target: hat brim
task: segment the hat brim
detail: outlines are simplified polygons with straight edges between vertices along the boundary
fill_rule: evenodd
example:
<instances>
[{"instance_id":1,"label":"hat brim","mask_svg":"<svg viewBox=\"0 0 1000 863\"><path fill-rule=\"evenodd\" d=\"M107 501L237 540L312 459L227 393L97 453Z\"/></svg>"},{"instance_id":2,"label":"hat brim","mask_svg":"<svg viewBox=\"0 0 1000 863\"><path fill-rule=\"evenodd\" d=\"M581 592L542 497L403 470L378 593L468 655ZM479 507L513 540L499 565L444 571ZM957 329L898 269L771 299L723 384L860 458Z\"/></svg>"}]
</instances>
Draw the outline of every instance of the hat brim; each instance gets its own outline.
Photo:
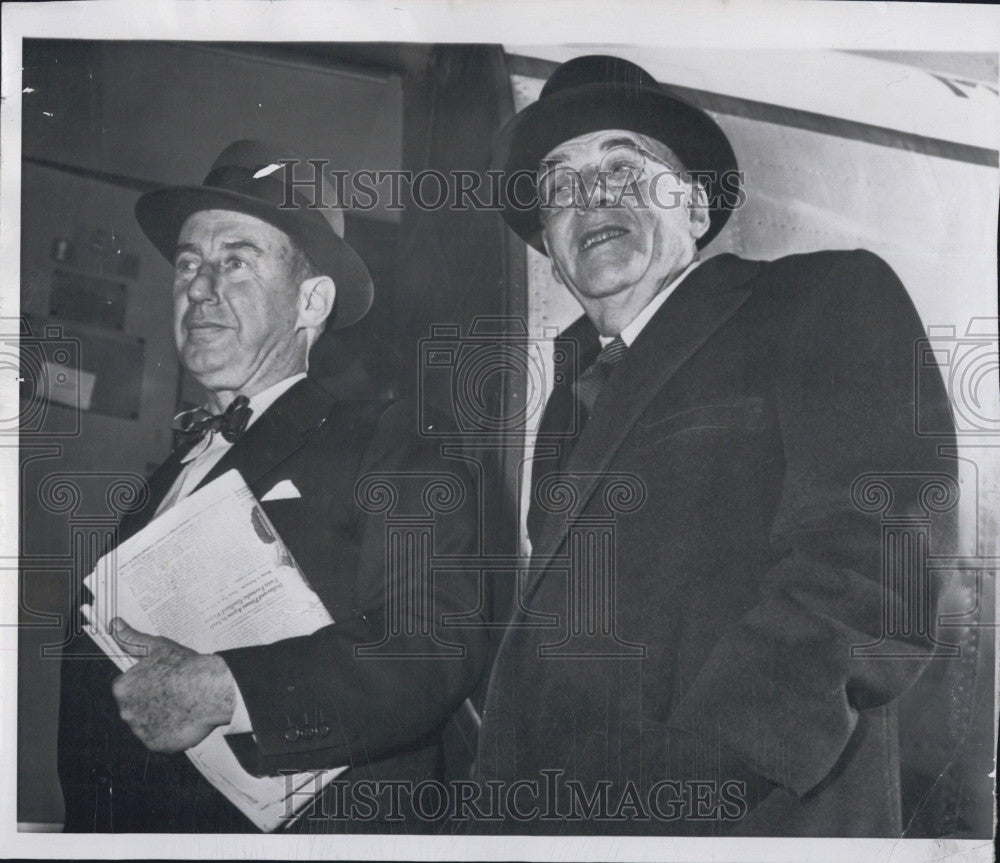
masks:
<instances>
[{"instance_id":1,"label":"hat brim","mask_svg":"<svg viewBox=\"0 0 1000 863\"><path fill-rule=\"evenodd\" d=\"M544 157L562 143L582 135L602 130L620 129L646 135L665 144L677 155L688 171L705 172L703 178L711 205L709 230L696 242L700 249L709 243L724 226L738 197L737 160L728 139L713 119L700 109L659 89L650 87L609 83L592 83L569 88L541 98L517 114L496 134L491 168L505 171L509 180L514 174L533 177ZM523 193L525 185L506 187L503 214L510 227L530 245L545 254L538 205L524 206L530 198Z\"/></svg>"},{"instance_id":2,"label":"hat brim","mask_svg":"<svg viewBox=\"0 0 1000 863\"><path fill-rule=\"evenodd\" d=\"M321 217L307 221L296 216L297 210L283 210L261 199L226 190L203 186L181 186L157 189L142 195L136 203L135 214L142 230L161 254L170 262L174 259L178 237L183 223L195 212L214 209L236 211L261 219L286 233L309 258L319 272L330 277L336 285L334 316L328 324L328 329L342 329L362 319L371 307L374 295L372 279L365 264L350 245L335 233L332 227Z\"/></svg>"}]
</instances>

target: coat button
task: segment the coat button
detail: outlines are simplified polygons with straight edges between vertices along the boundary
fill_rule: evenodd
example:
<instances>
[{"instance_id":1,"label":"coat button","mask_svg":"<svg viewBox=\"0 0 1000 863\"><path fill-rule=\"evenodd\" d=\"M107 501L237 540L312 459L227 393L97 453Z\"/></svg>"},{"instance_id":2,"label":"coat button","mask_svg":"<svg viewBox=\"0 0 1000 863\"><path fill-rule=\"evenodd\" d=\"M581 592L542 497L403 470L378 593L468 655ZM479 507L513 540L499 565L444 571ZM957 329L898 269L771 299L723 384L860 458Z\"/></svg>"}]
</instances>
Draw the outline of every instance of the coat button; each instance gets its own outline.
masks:
<instances>
[{"instance_id":1,"label":"coat button","mask_svg":"<svg viewBox=\"0 0 1000 863\"><path fill-rule=\"evenodd\" d=\"M317 726L316 733L318 737L324 738L328 735L330 731L330 727L324 723Z\"/></svg>"},{"instance_id":2,"label":"coat button","mask_svg":"<svg viewBox=\"0 0 1000 863\"><path fill-rule=\"evenodd\" d=\"M297 728L288 728L284 734L285 740L289 742L295 742L299 739L300 733Z\"/></svg>"},{"instance_id":3,"label":"coat button","mask_svg":"<svg viewBox=\"0 0 1000 863\"><path fill-rule=\"evenodd\" d=\"M302 739L307 740L311 739L316 733L316 729L313 726L307 725L300 729Z\"/></svg>"}]
</instances>

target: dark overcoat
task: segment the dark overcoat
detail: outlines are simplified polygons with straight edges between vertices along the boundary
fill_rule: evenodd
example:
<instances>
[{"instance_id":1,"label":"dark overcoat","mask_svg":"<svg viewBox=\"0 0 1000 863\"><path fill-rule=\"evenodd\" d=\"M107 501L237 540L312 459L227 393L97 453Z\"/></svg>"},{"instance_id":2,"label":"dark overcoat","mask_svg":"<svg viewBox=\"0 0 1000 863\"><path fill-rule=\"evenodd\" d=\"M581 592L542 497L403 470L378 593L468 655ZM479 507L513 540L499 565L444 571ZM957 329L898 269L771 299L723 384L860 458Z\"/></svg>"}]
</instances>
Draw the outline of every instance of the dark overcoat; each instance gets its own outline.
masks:
<instances>
[{"instance_id":1,"label":"dark overcoat","mask_svg":"<svg viewBox=\"0 0 1000 863\"><path fill-rule=\"evenodd\" d=\"M938 375L915 391L915 348L925 332L906 291L888 265L870 252L807 253L764 263L722 254L703 263L669 296L615 367L582 431L562 439L558 457L550 435L579 421L568 380L550 396L536 452L529 526L533 567L520 586L520 604L491 671L476 771L480 780L522 784L505 802L516 809L498 829L577 833L899 836L901 828L896 700L923 671L934 648L925 623L933 614L934 585L910 581L914 570L892 556L890 524L954 508L956 460L938 456L940 439L918 435L917 410L936 428L952 428L948 400ZM587 360L598 348L594 326L583 318L566 333Z\"/></svg>"}]
</instances>

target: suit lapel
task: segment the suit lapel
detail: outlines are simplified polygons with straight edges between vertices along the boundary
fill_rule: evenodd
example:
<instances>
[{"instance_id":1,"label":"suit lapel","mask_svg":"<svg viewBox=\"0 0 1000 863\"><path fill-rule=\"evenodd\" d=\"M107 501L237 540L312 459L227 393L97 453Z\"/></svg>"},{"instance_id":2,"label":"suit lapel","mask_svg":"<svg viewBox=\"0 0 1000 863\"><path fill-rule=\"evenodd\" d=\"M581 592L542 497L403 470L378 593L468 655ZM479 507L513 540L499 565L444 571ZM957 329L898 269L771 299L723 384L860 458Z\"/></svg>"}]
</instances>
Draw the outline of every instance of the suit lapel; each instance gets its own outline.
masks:
<instances>
[{"instance_id":1,"label":"suit lapel","mask_svg":"<svg viewBox=\"0 0 1000 863\"><path fill-rule=\"evenodd\" d=\"M311 379L307 378L294 385L273 403L234 445L225 454L199 484L198 489L232 469L238 470L250 488L266 473L290 456L306 443L309 434L323 424L335 398Z\"/></svg>"},{"instance_id":2,"label":"suit lapel","mask_svg":"<svg viewBox=\"0 0 1000 863\"><path fill-rule=\"evenodd\" d=\"M752 293L748 284L761 265L726 253L708 260L691 273L664 303L638 336L626 356L613 372L598 401L595 411L582 432L565 466L565 473L579 475L575 486L579 495L575 510L580 512L592 496L601 478L630 431L654 397L685 363L743 304ZM544 568L558 549L569 527L566 513L547 513L541 521L537 544L533 552L534 575L525 595L530 595L540 579Z\"/></svg>"},{"instance_id":3,"label":"suit lapel","mask_svg":"<svg viewBox=\"0 0 1000 863\"><path fill-rule=\"evenodd\" d=\"M264 474L292 454L307 441L309 433L323 424L334 398L311 379L306 378L293 386L274 403L226 453L199 484L199 488L231 469L238 469L250 487ZM117 545L140 531L149 523L181 472L183 465L182 459L194 442L176 446L165 461L154 472L147 483L148 501L141 511L123 517L118 529Z\"/></svg>"},{"instance_id":4,"label":"suit lapel","mask_svg":"<svg viewBox=\"0 0 1000 863\"><path fill-rule=\"evenodd\" d=\"M182 443L174 448L166 459L153 473L147 483L148 500L145 506L138 512L125 516L120 523L117 540L119 544L145 527L152 519L158 508L182 470L183 465L181 460L192 444Z\"/></svg>"}]
</instances>

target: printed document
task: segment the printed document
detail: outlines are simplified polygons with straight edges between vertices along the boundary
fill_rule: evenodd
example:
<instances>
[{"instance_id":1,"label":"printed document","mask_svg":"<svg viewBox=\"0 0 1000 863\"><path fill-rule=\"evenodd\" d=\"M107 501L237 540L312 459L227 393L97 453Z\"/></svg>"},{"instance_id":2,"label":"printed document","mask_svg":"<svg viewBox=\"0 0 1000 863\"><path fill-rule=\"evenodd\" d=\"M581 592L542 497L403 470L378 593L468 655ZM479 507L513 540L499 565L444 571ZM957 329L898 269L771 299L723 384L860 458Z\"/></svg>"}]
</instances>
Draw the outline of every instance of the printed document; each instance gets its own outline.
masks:
<instances>
[{"instance_id":1,"label":"printed document","mask_svg":"<svg viewBox=\"0 0 1000 863\"><path fill-rule=\"evenodd\" d=\"M137 630L169 638L200 653L271 643L286 638L309 635L334 621L309 584L239 472L232 470L182 500L102 558L84 582L95 598L92 604L82 608L93 638L123 672L140 660L124 654L109 632L110 621L118 616ZM254 777L243 769L219 728L185 753L208 781L266 833L294 820L309 799L346 768L300 773L293 776Z\"/></svg>"}]
</instances>

